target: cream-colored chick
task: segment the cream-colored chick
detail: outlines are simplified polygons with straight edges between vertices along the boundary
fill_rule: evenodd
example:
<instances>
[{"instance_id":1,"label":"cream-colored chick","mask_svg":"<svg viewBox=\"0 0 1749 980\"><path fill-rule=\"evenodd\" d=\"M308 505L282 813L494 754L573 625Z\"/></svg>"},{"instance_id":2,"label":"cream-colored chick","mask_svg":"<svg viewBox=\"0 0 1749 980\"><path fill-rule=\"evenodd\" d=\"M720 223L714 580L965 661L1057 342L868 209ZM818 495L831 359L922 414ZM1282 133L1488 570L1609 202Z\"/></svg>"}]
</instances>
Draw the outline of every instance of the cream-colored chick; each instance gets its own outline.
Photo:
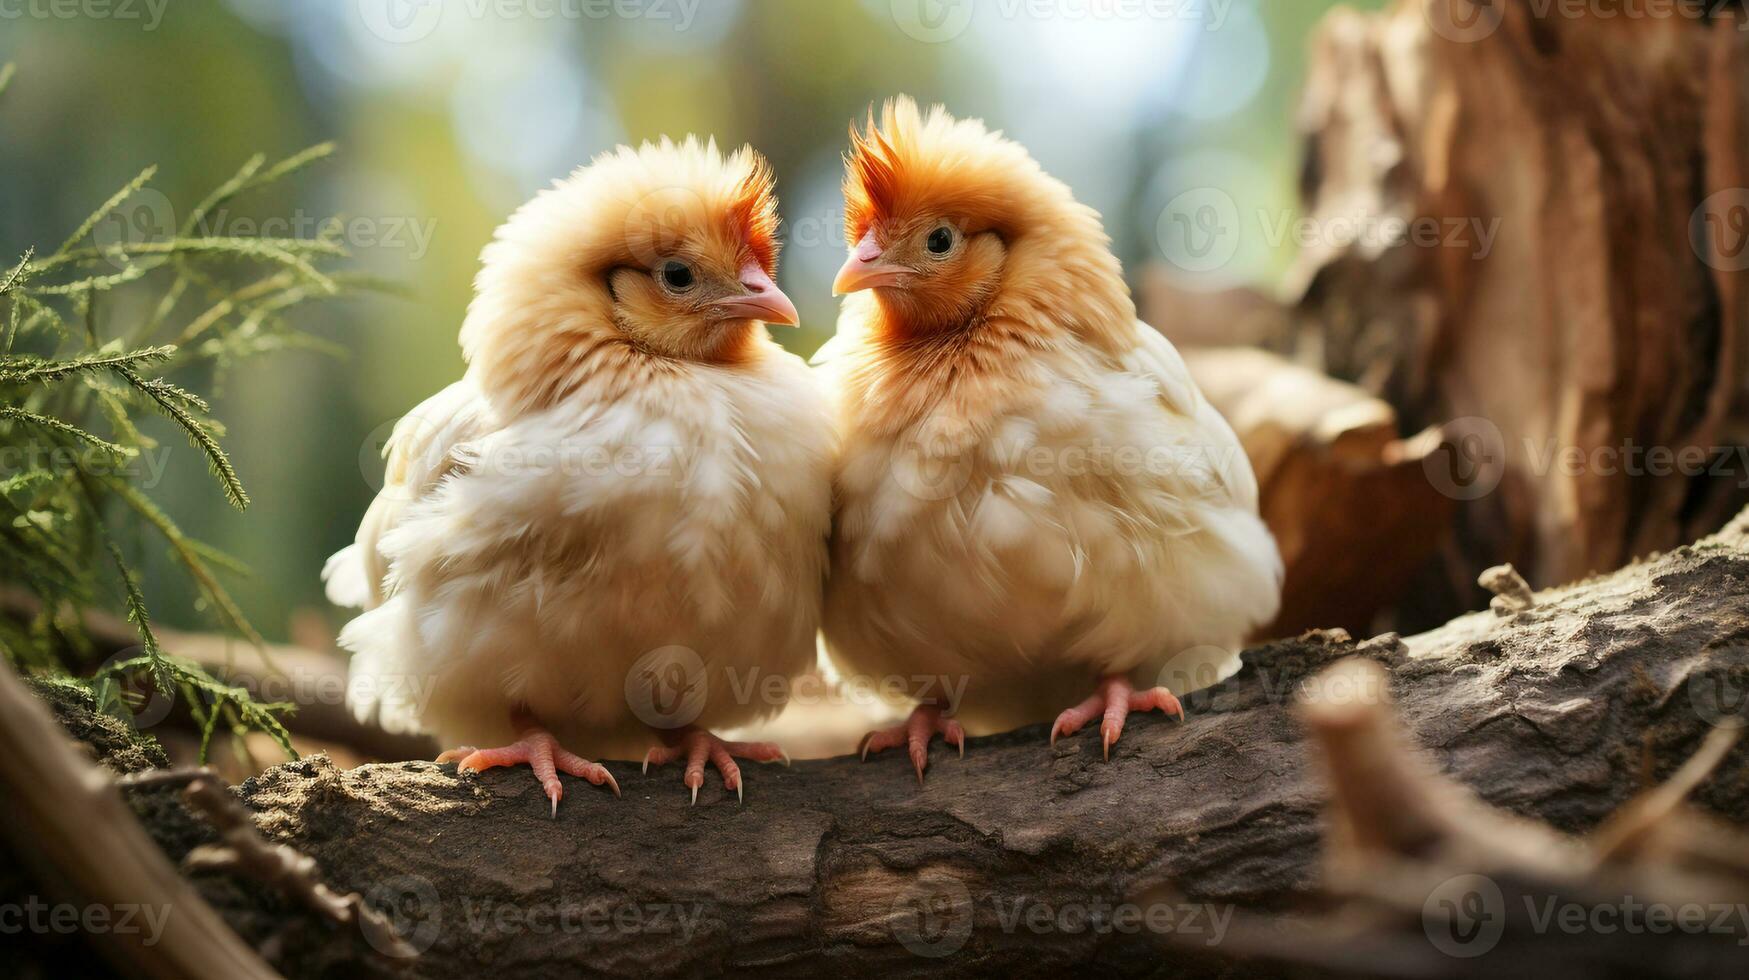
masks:
<instances>
[{"instance_id":1,"label":"cream-colored chick","mask_svg":"<svg viewBox=\"0 0 1749 980\"><path fill-rule=\"evenodd\" d=\"M367 609L343 629L340 642L354 653L348 702L389 729L433 731L466 770L530 762L556 809L562 790L556 770L618 787L604 768L577 756L642 754L656 732L665 744L645 761L683 760L695 803L707 760L739 794L742 780L733 755L769 761L782 755L773 745L722 743L709 730L754 722L782 707L771 677L790 678L814 665L829 517L834 433L810 369L770 340L760 322L794 324L795 308L774 283L777 216L770 169L750 148L725 157L713 145L690 139L607 153L517 210L487 247L461 337L467 375L404 417L389 440L387 476L352 545L333 557L324 573L333 601Z\"/></svg>"},{"instance_id":2,"label":"cream-colored chick","mask_svg":"<svg viewBox=\"0 0 1749 980\"><path fill-rule=\"evenodd\" d=\"M845 189L850 257L835 283L846 299L836 336L817 358L838 396L842 454L824 626L827 651L840 673L884 690L901 683L920 704L906 725L871 734L864 751L907 744L921 780L932 733L963 749L964 729L993 731L1056 717L1053 739L1100 717L1107 756L1131 709L1182 713L1174 695L1209 685L1236 670L1238 643L1277 611L1282 569L1273 539L1258 516L1256 479L1233 431L1203 398L1171 343L1137 317L1098 215L1040 169L1021 146L936 107L925 114L902 96L853 138Z\"/></svg>"}]
</instances>

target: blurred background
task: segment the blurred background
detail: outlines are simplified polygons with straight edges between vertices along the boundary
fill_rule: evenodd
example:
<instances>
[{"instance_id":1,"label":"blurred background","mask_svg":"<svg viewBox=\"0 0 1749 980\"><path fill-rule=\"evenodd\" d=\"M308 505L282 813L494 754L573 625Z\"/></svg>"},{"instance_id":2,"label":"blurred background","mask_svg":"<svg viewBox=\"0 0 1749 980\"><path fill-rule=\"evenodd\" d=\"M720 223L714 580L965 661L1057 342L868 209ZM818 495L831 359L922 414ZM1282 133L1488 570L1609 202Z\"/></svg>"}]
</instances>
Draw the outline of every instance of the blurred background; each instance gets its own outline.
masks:
<instances>
[{"instance_id":1,"label":"blurred background","mask_svg":"<svg viewBox=\"0 0 1749 980\"><path fill-rule=\"evenodd\" d=\"M147 163L161 165L150 190L129 205L126 235L157 235L256 151L275 159L328 139L340 145L335 158L212 216L213 233L314 235L321 220L339 215L356 265L406 286L407 297L347 298L298 311L298 323L344 352L285 351L213 380L215 414L230 427L225 443L255 501L245 515L225 506L197 454L176 439L147 489L187 531L243 559L253 572L232 591L267 638L325 645L342 617L324 604L317 575L324 558L350 540L382 469L377 454L390 422L463 370L455 340L482 245L510 211L540 188L615 144L694 132L758 147L776 166L785 227L780 283L802 309L804 328L778 337L804 355L831 335L836 305L827 286L844 253L839 182L847 123L899 91L982 118L1026 144L1046 168L1099 210L1137 289L1215 295L1239 285L1273 292L1293 268L1293 235L1247 235L1221 263L1173 260L1167 204L1211 183L1256 214L1294 213L1301 154L1292 122L1303 84L1308 34L1330 5L1323 0L1033 4L1018 0L952 4L933 0L507 0L117 0L107 17L0 14L0 60L19 67L0 116L7 176L0 184L0 257L53 244ZM151 548L145 558L154 616L176 627L205 629L192 587Z\"/></svg>"}]
</instances>

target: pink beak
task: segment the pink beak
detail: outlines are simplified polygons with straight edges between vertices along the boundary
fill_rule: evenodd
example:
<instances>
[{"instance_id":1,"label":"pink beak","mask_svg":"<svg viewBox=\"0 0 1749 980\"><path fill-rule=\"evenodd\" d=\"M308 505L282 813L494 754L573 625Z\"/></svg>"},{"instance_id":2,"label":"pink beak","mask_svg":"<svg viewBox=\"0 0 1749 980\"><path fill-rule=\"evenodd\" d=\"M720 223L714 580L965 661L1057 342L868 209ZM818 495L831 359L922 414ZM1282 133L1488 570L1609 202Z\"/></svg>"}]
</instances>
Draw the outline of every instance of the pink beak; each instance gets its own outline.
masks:
<instances>
[{"instance_id":1,"label":"pink beak","mask_svg":"<svg viewBox=\"0 0 1749 980\"><path fill-rule=\"evenodd\" d=\"M836 276L833 287L835 296L871 288L896 286L905 274L914 271L902 266L882 261L883 253L872 230L865 234L851 251L851 255Z\"/></svg>"},{"instance_id":2,"label":"pink beak","mask_svg":"<svg viewBox=\"0 0 1749 980\"><path fill-rule=\"evenodd\" d=\"M799 314L791 300L780 290L767 272L757 262L749 262L739 273L740 284L747 290L746 294L715 301L716 308L733 317L759 320L767 323L793 326L799 324Z\"/></svg>"}]
</instances>

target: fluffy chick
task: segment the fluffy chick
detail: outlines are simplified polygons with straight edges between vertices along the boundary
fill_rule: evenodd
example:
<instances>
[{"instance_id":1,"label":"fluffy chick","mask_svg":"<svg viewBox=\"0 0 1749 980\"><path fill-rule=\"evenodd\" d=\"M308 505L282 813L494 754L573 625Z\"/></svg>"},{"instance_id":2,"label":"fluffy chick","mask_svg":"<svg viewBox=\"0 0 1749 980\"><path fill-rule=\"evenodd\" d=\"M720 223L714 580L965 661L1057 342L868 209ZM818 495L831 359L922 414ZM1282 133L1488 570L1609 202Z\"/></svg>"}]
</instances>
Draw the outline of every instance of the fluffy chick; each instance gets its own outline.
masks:
<instances>
[{"instance_id":1,"label":"fluffy chick","mask_svg":"<svg viewBox=\"0 0 1749 980\"><path fill-rule=\"evenodd\" d=\"M1236 670L1238 643L1277 611L1282 568L1274 540L1258 517L1256 480L1233 431L1201 395L1172 344L1140 321L1097 215L1037 165L1020 145L937 106L926 113L902 96L853 136L845 186L849 257L834 287L845 299L837 335L817 358L837 392L842 457L823 630L828 655L840 672L890 685L898 678L920 702L908 723L865 739L866 751L907 744L920 781L934 732L963 749L965 729L993 731L1056 717L1052 740L1100 716L1106 756L1132 709L1182 713L1174 694L1207 686Z\"/></svg>"},{"instance_id":2,"label":"fluffy chick","mask_svg":"<svg viewBox=\"0 0 1749 980\"><path fill-rule=\"evenodd\" d=\"M645 762L683 759L695 803L707 759L720 769L727 789L742 789L734 755L769 761L782 755L773 745L720 743L709 730L753 722L778 710L769 676L790 677L813 666L829 518L833 434L826 406L806 365L771 342L760 322L795 324L795 308L774 283L777 215L770 167L748 147L728 156L692 138L607 153L519 208L487 245L460 340L468 365L465 376L398 422L388 443L387 476L352 545L331 558L323 574L333 601L367 609L343 630L340 643L354 652L348 698L356 713L392 729L433 731L467 770L530 762L556 809L562 790L555 769L619 789L605 769L560 747L622 757L663 739Z\"/></svg>"}]
</instances>

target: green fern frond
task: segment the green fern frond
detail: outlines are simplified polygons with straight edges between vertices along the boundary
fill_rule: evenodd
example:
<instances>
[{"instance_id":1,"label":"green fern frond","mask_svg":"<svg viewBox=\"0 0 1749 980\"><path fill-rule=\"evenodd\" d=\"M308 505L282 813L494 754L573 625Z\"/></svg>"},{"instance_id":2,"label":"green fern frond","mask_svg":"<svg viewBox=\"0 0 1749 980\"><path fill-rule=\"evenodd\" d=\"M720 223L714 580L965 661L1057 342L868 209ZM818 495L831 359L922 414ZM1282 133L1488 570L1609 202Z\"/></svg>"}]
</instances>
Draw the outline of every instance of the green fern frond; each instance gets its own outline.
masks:
<instances>
[{"instance_id":1,"label":"green fern frond","mask_svg":"<svg viewBox=\"0 0 1749 980\"><path fill-rule=\"evenodd\" d=\"M29 271L34 252L34 248L27 248L25 254L0 283L0 298L9 293L23 281Z\"/></svg>"},{"instance_id":2,"label":"green fern frond","mask_svg":"<svg viewBox=\"0 0 1749 980\"><path fill-rule=\"evenodd\" d=\"M107 291L140 279L154 269L153 265L143 264L128 267L117 273L105 275L91 276L53 285L38 287L34 290L37 294L59 296L74 295L91 291Z\"/></svg>"},{"instance_id":3,"label":"green fern frond","mask_svg":"<svg viewBox=\"0 0 1749 980\"><path fill-rule=\"evenodd\" d=\"M169 344L139 350L116 353L97 353L56 360L37 358L0 358L0 383L23 384L37 383L51 384L81 373L131 369L165 361L177 350Z\"/></svg>"},{"instance_id":4,"label":"green fern frond","mask_svg":"<svg viewBox=\"0 0 1749 980\"><path fill-rule=\"evenodd\" d=\"M258 153L248 159L234 175L216 188L190 212L181 229L181 237L192 236L212 211L221 206L246 188L248 183L266 162L266 155Z\"/></svg>"},{"instance_id":5,"label":"green fern frond","mask_svg":"<svg viewBox=\"0 0 1749 980\"><path fill-rule=\"evenodd\" d=\"M230 460L211 433L207 424L190 413L186 399L193 397L160 379L145 379L130 369L123 367L118 372L137 389L148 396L160 410L179 425L193 446L201 450L207 457L209 468L219 480L230 502L239 510L246 509L250 500Z\"/></svg>"},{"instance_id":6,"label":"green fern frond","mask_svg":"<svg viewBox=\"0 0 1749 980\"><path fill-rule=\"evenodd\" d=\"M9 407L0 407L0 419L13 419L71 437L118 457L128 455L129 450L62 420L17 408Z\"/></svg>"},{"instance_id":7,"label":"green fern frond","mask_svg":"<svg viewBox=\"0 0 1749 980\"><path fill-rule=\"evenodd\" d=\"M105 242L100 232L140 194L156 172L150 166L109 197L48 254L32 249L0 268L0 581L36 597L41 613L27 618L0 616L0 657L32 672L65 678L87 671L98 650L86 632L86 613L102 604L120 604L140 635L142 656L107 666L87 683L117 710L125 711L117 679L144 671L162 694L186 699L201 728L203 751L223 727L236 739L249 730L264 731L291 755L290 736L280 719L292 706L257 702L248 691L162 649L138 573L117 544L149 531L163 537L172 559L198 592L193 611L212 618L220 628L265 650L264 642L219 577L247 572L237 560L188 536L147 494L134 467L124 464L159 446L137 421L146 414L164 415L202 454L228 501L242 509L249 499L220 441L225 430L192 378L217 380L248 355L294 347L331 347L299 331L289 317L309 302L360 289L389 291L379 283L332 267L347 253L331 225L308 237L249 237L208 233L207 218L237 195L277 182L334 152L322 143L274 163L257 154L198 203L168 240ZM11 81L13 70L0 66L0 92Z\"/></svg>"},{"instance_id":8,"label":"green fern frond","mask_svg":"<svg viewBox=\"0 0 1749 980\"><path fill-rule=\"evenodd\" d=\"M126 184L84 221L53 253L57 256L67 252L93 232L97 226L131 196L142 188L155 174L157 170L156 164L147 167L131 181Z\"/></svg>"},{"instance_id":9,"label":"green fern frond","mask_svg":"<svg viewBox=\"0 0 1749 980\"><path fill-rule=\"evenodd\" d=\"M337 150L337 144L330 142L324 142L307 148L286 158L247 181L242 190L251 190L266 186L281 180L314 163L333 155Z\"/></svg>"},{"instance_id":10,"label":"green fern frond","mask_svg":"<svg viewBox=\"0 0 1749 980\"><path fill-rule=\"evenodd\" d=\"M236 565L235 560L209 549L205 551L147 497L125 481L109 480L109 486L118 498L164 537L171 548L173 556L182 564L205 598L218 611L225 626L242 636L259 650L265 650L265 641L249 622L240 608L208 566L212 554L223 559L212 563Z\"/></svg>"},{"instance_id":11,"label":"green fern frond","mask_svg":"<svg viewBox=\"0 0 1749 980\"><path fill-rule=\"evenodd\" d=\"M162 692L173 690L173 682L169 667L160 649L156 635L151 626L143 595L119 548L106 536L106 544L123 586L128 621L133 623L140 637L154 681Z\"/></svg>"}]
</instances>

